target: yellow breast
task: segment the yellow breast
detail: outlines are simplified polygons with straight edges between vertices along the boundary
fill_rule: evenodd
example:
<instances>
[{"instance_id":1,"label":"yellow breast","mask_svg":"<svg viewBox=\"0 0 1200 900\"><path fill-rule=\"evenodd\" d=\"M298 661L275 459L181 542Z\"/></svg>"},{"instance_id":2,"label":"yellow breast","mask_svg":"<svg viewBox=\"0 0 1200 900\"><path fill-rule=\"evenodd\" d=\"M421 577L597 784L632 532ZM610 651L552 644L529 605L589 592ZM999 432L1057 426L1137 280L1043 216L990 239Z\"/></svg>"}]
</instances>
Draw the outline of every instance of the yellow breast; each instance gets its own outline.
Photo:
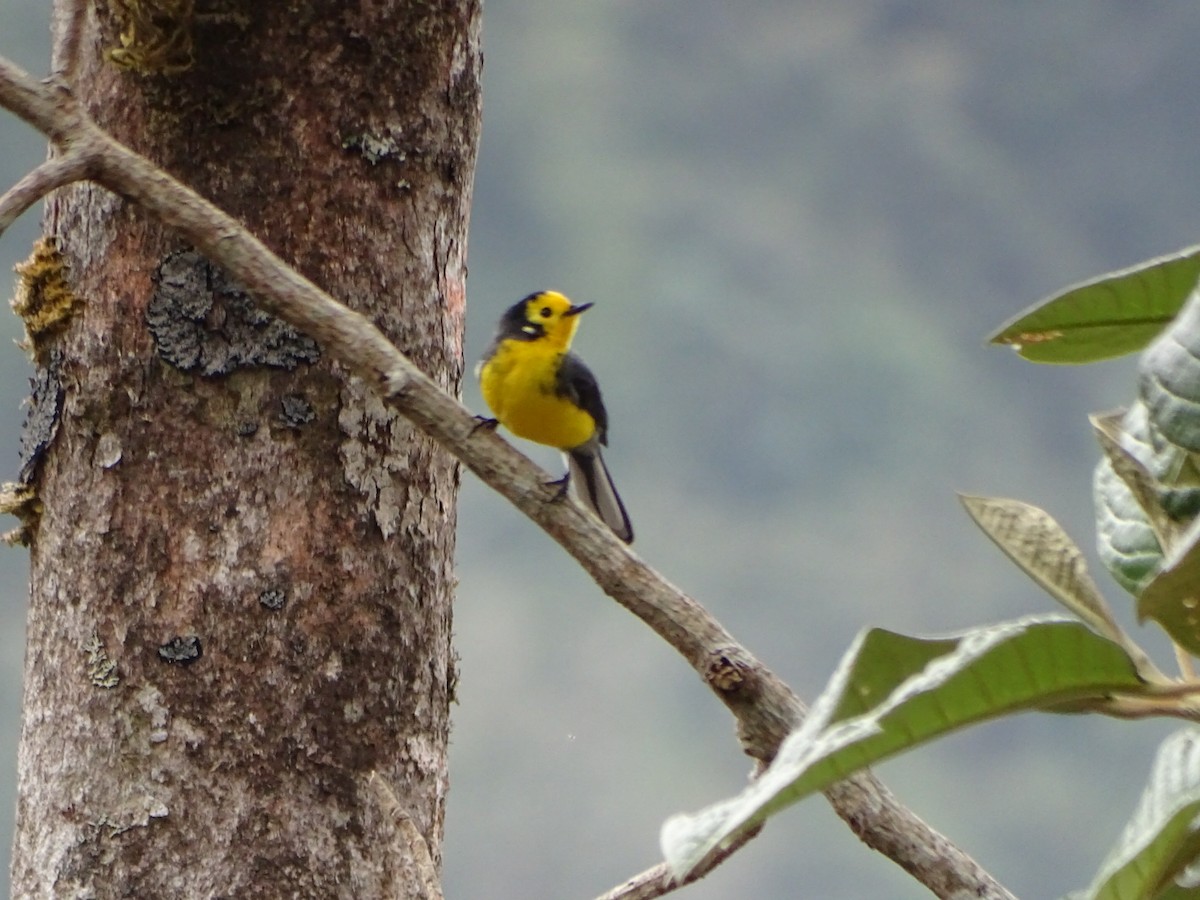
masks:
<instances>
[{"instance_id":1,"label":"yellow breast","mask_svg":"<svg viewBox=\"0 0 1200 900\"><path fill-rule=\"evenodd\" d=\"M480 370L481 390L485 401L501 424L514 434L529 440L566 450L586 444L595 434L595 423L591 415L556 393L555 378L564 352L537 341L503 340L491 358L484 362Z\"/></svg>"}]
</instances>

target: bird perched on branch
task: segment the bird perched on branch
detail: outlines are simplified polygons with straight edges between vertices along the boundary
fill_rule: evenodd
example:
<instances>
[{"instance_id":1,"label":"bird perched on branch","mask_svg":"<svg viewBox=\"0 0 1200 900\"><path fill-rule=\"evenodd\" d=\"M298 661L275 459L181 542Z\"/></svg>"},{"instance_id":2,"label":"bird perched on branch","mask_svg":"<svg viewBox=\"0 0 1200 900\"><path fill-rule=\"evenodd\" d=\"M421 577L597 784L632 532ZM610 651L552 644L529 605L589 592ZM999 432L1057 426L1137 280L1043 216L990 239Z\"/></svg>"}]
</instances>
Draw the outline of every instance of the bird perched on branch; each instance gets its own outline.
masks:
<instances>
[{"instance_id":1,"label":"bird perched on branch","mask_svg":"<svg viewBox=\"0 0 1200 900\"><path fill-rule=\"evenodd\" d=\"M591 307L591 303L576 305L559 292L545 291L529 295L506 311L500 320L497 333L476 369L484 399L496 418L481 421L486 425L502 424L517 436L563 450L569 467L561 483L564 491L573 483L578 496L623 542L633 542L630 521L601 455L601 445L607 445L607 415L594 374L569 348L579 324L579 315Z\"/></svg>"}]
</instances>

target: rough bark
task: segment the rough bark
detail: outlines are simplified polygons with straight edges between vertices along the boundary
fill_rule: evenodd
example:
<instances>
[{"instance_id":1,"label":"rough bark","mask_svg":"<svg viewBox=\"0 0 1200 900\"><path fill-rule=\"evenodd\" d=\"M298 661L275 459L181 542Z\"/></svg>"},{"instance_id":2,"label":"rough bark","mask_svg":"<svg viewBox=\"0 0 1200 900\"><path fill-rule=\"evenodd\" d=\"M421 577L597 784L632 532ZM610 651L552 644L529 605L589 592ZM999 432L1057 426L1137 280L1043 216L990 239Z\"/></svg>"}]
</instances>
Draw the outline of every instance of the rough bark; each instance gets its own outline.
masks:
<instances>
[{"instance_id":1,"label":"rough bark","mask_svg":"<svg viewBox=\"0 0 1200 900\"><path fill-rule=\"evenodd\" d=\"M455 678L449 627L458 464L359 383L319 356L319 346L262 314L224 274L136 209L94 186L80 185L61 193L48 207L45 232L57 242L76 304L64 325L31 338L52 428L31 436L27 471L43 508L32 538L31 598L13 877L13 896L172 897L421 897L431 893L429 868L438 869L446 785L447 709ZM278 4L252 2L90 3L76 68L77 90L101 125L230 211L298 270L365 313L435 380L455 391L461 382L466 230L479 117L478 1Z\"/></svg>"}]
</instances>

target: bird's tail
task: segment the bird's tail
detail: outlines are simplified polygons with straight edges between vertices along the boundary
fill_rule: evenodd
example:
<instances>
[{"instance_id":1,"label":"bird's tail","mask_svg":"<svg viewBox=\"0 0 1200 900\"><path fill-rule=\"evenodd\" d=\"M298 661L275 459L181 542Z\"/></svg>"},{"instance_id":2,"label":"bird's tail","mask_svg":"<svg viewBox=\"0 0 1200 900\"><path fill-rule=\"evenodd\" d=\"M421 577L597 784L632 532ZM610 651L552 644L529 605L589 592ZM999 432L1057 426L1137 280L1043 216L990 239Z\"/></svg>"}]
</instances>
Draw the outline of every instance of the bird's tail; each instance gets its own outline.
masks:
<instances>
[{"instance_id":1,"label":"bird's tail","mask_svg":"<svg viewBox=\"0 0 1200 900\"><path fill-rule=\"evenodd\" d=\"M630 544L633 540L633 531L626 511L603 460L598 447L583 447L567 452L569 473L577 495L622 541Z\"/></svg>"}]
</instances>

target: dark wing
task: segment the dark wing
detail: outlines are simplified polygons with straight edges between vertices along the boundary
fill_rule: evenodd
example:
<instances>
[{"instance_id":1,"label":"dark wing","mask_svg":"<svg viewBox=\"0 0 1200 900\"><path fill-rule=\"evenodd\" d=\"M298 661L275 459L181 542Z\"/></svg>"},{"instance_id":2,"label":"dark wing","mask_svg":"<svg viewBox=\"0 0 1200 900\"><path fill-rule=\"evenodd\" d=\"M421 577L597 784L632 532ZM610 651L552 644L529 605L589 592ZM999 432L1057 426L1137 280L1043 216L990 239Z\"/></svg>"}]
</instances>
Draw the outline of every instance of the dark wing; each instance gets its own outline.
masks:
<instances>
[{"instance_id":1,"label":"dark wing","mask_svg":"<svg viewBox=\"0 0 1200 900\"><path fill-rule=\"evenodd\" d=\"M588 367L574 354L566 353L559 368L556 386L556 392L589 413L595 421L597 436L601 444L607 445L607 415L596 378Z\"/></svg>"}]
</instances>

